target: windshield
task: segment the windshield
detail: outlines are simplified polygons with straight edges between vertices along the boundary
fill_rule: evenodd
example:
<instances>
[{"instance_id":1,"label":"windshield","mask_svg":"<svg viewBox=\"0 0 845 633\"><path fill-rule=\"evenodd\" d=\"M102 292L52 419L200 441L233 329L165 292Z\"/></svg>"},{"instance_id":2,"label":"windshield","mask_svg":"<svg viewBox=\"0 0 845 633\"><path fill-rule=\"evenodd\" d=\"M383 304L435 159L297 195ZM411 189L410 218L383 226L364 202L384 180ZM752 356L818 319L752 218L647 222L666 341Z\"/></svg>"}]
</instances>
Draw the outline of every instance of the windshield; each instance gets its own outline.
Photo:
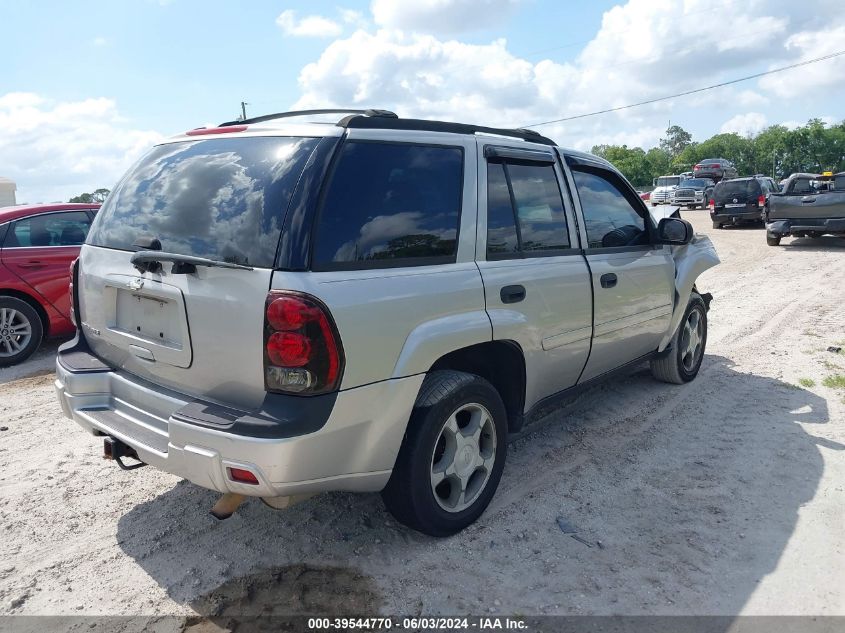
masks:
<instances>
[{"instance_id":1,"label":"windshield","mask_svg":"<svg viewBox=\"0 0 845 633\"><path fill-rule=\"evenodd\" d=\"M707 180L703 179L688 179L681 182L680 187L703 188L709 185L711 183Z\"/></svg>"},{"instance_id":2,"label":"windshield","mask_svg":"<svg viewBox=\"0 0 845 633\"><path fill-rule=\"evenodd\" d=\"M93 224L87 242L92 245L124 250L140 250L132 244L140 237L154 237L160 240L163 251L258 267L272 267L288 203L306 161L320 139L312 138L267 137L248 137L202 140L161 145L154 148L132 168L109 197Z\"/></svg>"},{"instance_id":3,"label":"windshield","mask_svg":"<svg viewBox=\"0 0 845 633\"><path fill-rule=\"evenodd\" d=\"M680 177L676 176L670 177L661 177L657 178L656 186L660 187L669 186L674 186L678 185L680 181Z\"/></svg>"}]
</instances>

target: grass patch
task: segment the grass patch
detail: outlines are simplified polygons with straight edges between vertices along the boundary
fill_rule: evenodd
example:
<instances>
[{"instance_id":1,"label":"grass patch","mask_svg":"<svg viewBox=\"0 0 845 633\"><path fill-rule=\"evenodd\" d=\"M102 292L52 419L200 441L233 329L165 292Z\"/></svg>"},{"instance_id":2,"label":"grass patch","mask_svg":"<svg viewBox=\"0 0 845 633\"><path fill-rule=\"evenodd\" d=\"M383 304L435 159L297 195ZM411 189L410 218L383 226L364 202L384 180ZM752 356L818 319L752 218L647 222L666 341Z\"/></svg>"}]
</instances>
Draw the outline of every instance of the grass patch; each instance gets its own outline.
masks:
<instances>
[{"instance_id":1,"label":"grass patch","mask_svg":"<svg viewBox=\"0 0 845 633\"><path fill-rule=\"evenodd\" d=\"M806 336L821 338L821 335L813 331L809 330L806 330L802 333Z\"/></svg>"},{"instance_id":2,"label":"grass patch","mask_svg":"<svg viewBox=\"0 0 845 633\"><path fill-rule=\"evenodd\" d=\"M816 383L815 382L814 380L810 378L802 377L803 378L799 378L799 384L803 387L810 388L814 387Z\"/></svg>"},{"instance_id":3,"label":"grass patch","mask_svg":"<svg viewBox=\"0 0 845 633\"><path fill-rule=\"evenodd\" d=\"M822 363L825 368L831 371L840 370L843 368L839 365L826 360L825 359Z\"/></svg>"},{"instance_id":4,"label":"grass patch","mask_svg":"<svg viewBox=\"0 0 845 633\"><path fill-rule=\"evenodd\" d=\"M841 374L836 374L825 377L822 384L826 387L833 388L845 388L845 375Z\"/></svg>"}]
</instances>

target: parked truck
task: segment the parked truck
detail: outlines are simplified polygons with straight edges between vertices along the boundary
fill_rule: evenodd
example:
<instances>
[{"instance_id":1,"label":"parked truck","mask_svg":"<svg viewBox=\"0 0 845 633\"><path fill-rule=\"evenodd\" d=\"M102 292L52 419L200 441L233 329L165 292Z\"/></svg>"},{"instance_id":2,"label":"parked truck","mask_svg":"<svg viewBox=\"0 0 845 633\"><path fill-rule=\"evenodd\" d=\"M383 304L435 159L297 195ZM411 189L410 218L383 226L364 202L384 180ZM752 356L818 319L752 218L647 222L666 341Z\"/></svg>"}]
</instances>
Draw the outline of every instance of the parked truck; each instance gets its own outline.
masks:
<instances>
[{"instance_id":1,"label":"parked truck","mask_svg":"<svg viewBox=\"0 0 845 633\"><path fill-rule=\"evenodd\" d=\"M783 237L820 237L825 234L830 234L845 237L845 172L834 174L827 172L823 174L797 173L789 177L781 192L774 192L769 195L765 218L767 230L767 243L771 246L778 246Z\"/></svg>"},{"instance_id":2,"label":"parked truck","mask_svg":"<svg viewBox=\"0 0 845 633\"><path fill-rule=\"evenodd\" d=\"M681 181L686 178L682 173L677 175L667 175L658 177L653 180L654 189L651 193L650 202L653 207L659 204L672 204L674 192L678 187Z\"/></svg>"}]
</instances>

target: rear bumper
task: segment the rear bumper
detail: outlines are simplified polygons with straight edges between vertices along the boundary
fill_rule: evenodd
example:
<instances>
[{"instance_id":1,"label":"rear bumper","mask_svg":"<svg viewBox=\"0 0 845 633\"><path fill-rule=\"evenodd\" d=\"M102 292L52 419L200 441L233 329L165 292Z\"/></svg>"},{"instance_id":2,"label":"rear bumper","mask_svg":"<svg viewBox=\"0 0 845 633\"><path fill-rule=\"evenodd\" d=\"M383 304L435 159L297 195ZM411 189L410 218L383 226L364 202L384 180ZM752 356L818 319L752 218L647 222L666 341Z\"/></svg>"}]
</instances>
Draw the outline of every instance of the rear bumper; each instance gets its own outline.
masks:
<instances>
[{"instance_id":1,"label":"rear bumper","mask_svg":"<svg viewBox=\"0 0 845 633\"><path fill-rule=\"evenodd\" d=\"M60 353L57 359L55 386L64 414L94 435L110 435L133 447L144 462L209 489L253 496L270 497L321 492L330 490L377 491L384 487L389 479L423 375L385 381L337 393L334 397L328 419L312 432L284 437L250 436L242 434L245 427L232 426L232 409L198 401L188 396L163 389L102 365L94 359L67 358ZM229 478L228 468L246 469L256 475L258 485L235 482ZM270 426L274 422L265 413L254 415ZM279 424L287 423L285 412L280 410Z\"/></svg>"},{"instance_id":2,"label":"rear bumper","mask_svg":"<svg viewBox=\"0 0 845 633\"><path fill-rule=\"evenodd\" d=\"M774 235L786 236L797 233L815 232L828 233L845 234L845 218L806 218L784 219L771 219L767 226L767 231Z\"/></svg>"},{"instance_id":3,"label":"rear bumper","mask_svg":"<svg viewBox=\"0 0 845 633\"><path fill-rule=\"evenodd\" d=\"M734 209L722 208L716 209L711 211L711 219L718 222L727 223L743 221L759 221L763 219L763 210L760 208L750 208L745 207Z\"/></svg>"}]
</instances>

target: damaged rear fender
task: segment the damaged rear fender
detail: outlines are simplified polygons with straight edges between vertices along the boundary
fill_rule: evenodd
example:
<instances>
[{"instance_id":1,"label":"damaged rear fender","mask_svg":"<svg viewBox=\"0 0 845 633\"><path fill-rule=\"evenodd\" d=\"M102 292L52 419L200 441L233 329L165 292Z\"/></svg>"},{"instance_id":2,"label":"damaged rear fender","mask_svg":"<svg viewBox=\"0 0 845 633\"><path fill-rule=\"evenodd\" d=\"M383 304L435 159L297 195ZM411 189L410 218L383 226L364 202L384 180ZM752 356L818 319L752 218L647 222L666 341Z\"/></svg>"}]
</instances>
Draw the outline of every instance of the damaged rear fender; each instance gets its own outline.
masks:
<instances>
[{"instance_id":1,"label":"damaged rear fender","mask_svg":"<svg viewBox=\"0 0 845 633\"><path fill-rule=\"evenodd\" d=\"M688 245L673 248L672 254L675 264L675 299L671 322L667 333L661 341L657 351L663 351L669 344L683 316L696 281L701 273L720 263L720 259L710 238L704 235L696 234Z\"/></svg>"}]
</instances>

